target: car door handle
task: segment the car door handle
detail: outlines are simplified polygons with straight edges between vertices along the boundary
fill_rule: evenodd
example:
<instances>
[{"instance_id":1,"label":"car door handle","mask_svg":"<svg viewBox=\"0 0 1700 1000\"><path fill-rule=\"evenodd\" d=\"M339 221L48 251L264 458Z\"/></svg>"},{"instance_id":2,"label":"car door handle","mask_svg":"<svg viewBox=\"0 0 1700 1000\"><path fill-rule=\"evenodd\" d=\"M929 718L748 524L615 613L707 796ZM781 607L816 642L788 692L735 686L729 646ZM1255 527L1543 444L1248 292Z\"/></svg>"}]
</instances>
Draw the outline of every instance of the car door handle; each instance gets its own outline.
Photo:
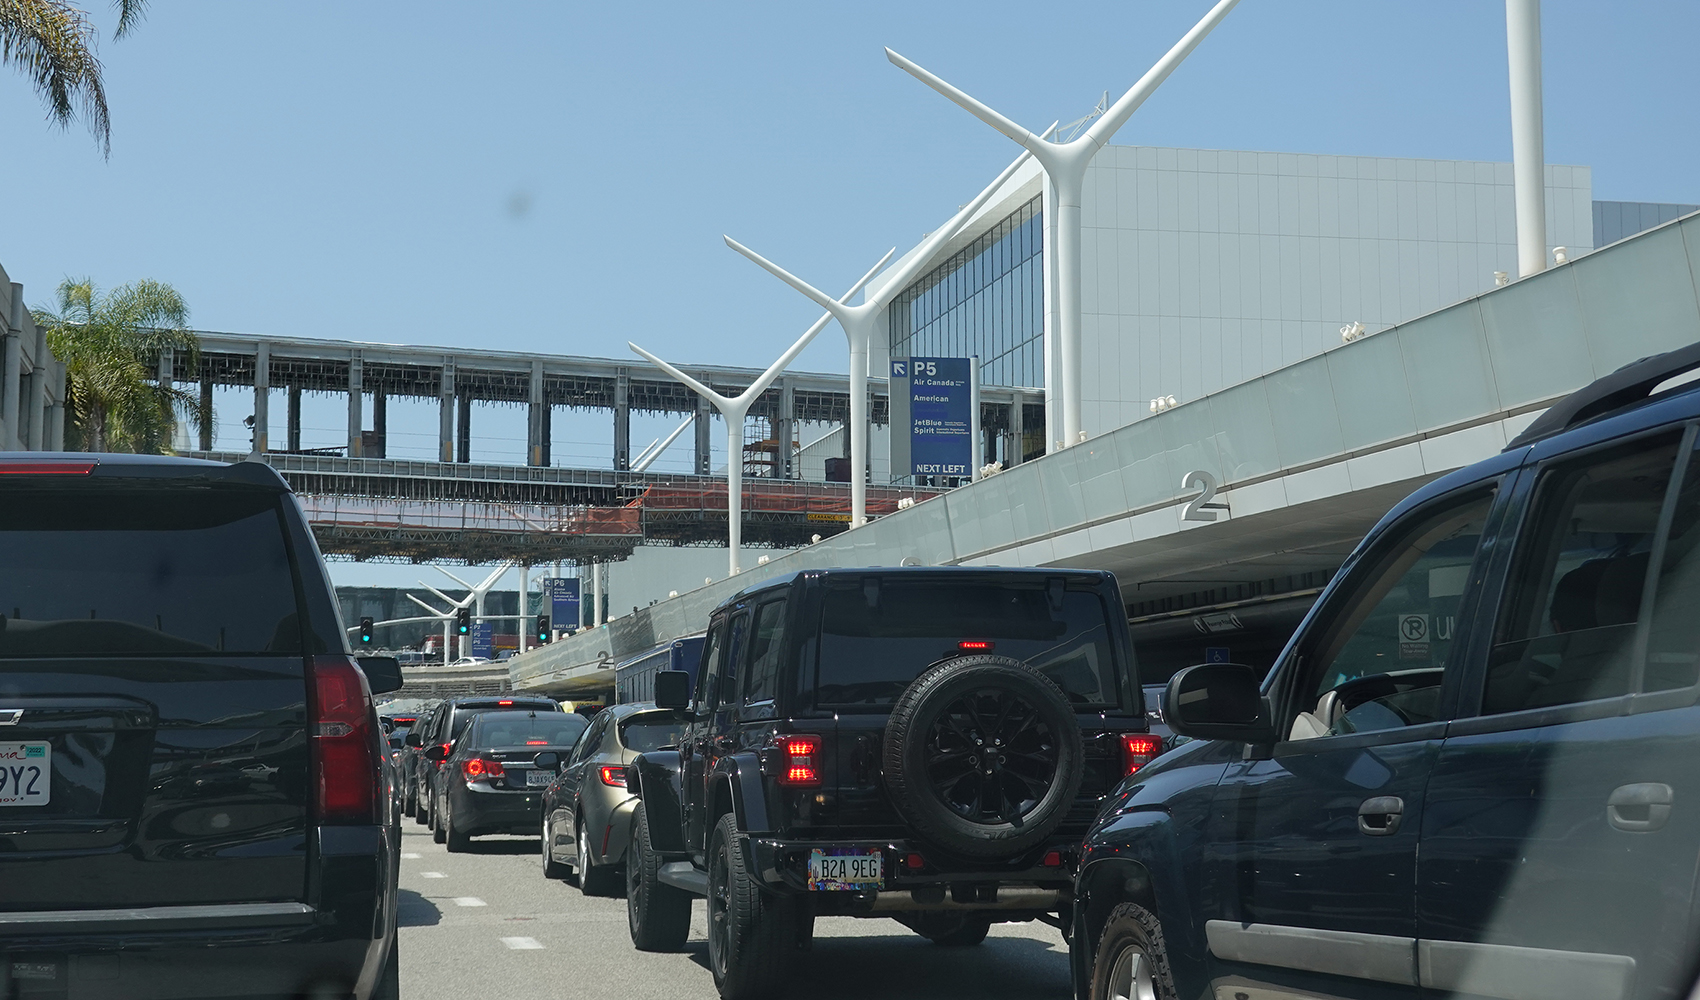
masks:
<instances>
[{"instance_id":1,"label":"car door handle","mask_svg":"<svg viewBox=\"0 0 1700 1000\"><path fill-rule=\"evenodd\" d=\"M1670 817L1674 796L1672 788L1664 783L1647 782L1621 785L1612 791L1607 801L1607 816L1612 827L1625 832L1649 832L1662 828Z\"/></svg>"},{"instance_id":2,"label":"car door handle","mask_svg":"<svg viewBox=\"0 0 1700 1000\"><path fill-rule=\"evenodd\" d=\"M1365 800L1360 806L1357 816L1358 827L1361 833L1371 836L1388 836L1396 833L1401 824L1404 805L1403 800L1396 796L1378 796Z\"/></svg>"}]
</instances>

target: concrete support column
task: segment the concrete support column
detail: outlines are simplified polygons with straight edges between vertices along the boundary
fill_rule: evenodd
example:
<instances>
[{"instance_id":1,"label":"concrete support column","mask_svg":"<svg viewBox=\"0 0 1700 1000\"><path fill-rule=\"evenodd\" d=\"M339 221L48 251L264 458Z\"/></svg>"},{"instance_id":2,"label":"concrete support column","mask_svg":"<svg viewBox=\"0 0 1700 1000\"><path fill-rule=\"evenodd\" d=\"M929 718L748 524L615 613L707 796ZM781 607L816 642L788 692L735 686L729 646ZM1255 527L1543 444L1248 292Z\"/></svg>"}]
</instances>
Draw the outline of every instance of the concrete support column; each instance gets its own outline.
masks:
<instances>
[{"instance_id":1,"label":"concrete support column","mask_svg":"<svg viewBox=\"0 0 1700 1000\"><path fill-rule=\"evenodd\" d=\"M705 397L698 396L693 429L694 433L694 470L696 474L705 476L711 474L711 448L710 435L712 412L709 402Z\"/></svg>"},{"instance_id":2,"label":"concrete support column","mask_svg":"<svg viewBox=\"0 0 1700 1000\"><path fill-rule=\"evenodd\" d=\"M66 388L68 375L65 362L54 362L52 376L54 388L53 402L48 405L47 424L47 450L64 451L64 427Z\"/></svg>"},{"instance_id":3,"label":"concrete support column","mask_svg":"<svg viewBox=\"0 0 1700 1000\"><path fill-rule=\"evenodd\" d=\"M363 457L362 434L364 419L363 361L357 352L353 352L349 362L348 392L347 457Z\"/></svg>"},{"instance_id":4,"label":"concrete support column","mask_svg":"<svg viewBox=\"0 0 1700 1000\"><path fill-rule=\"evenodd\" d=\"M604 592L604 563L600 560L592 560L593 617L593 626L601 626L605 621Z\"/></svg>"},{"instance_id":5,"label":"concrete support column","mask_svg":"<svg viewBox=\"0 0 1700 1000\"><path fill-rule=\"evenodd\" d=\"M301 409L302 389L296 385L290 385L286 392L286 447L288 451L297 452L301 450Z\"/></svg>"},{"instance_id":6,"label":"concrete support column","mask_svg":"<svg viewBox=\"0 0 1700 1000\"><path fill-rule=\"evenodd\" d=\"M254 381L254 400L251 457L256 459L268 450L267 431L269 423L269 345L263 342L257 345Z\"/></svg>"},{"instance_id":7,"label":"concrete support column","mask_svg":"<svg viewBox=\"0 0 1700 1000\"><path fill-rule=\"evenodd\" d=\"M552 423L552 410L546 402L543 406L540 425L541 457L540 466L547 467L551 465Z\"/></svg>"},{"instance_id":8,"label":"concrete support column","mask_svg":"<svg viewBox=\"0 0 1700 1000\"><path fill-rule=\"evenodd\" d=\"M782 377L778 383L780 396L779 405L779 416L774 425L778 449L774 473L777 478L787 480L795 478L794 459L794 443L796 435L795 404L795 392L788 379Z\"/></svg>"},{"instance_id":9,"label":"concrete support column","mask_svg":"<svg viewBox=\"0 0 1700 1000\"><path fill-rule=\"evenodd\" d=\"M22 367L21 338L16 329L7 329L3 336L3 341L0 345L0 449L13 450L21 447L18 438L20 427L19 421L22 390ZM14 295L19 287L14 285Z\"/></svg>"},{"instance_id":10,"label":"concrete support column","mask_svg":"<svg viewBox=\"0 0 1700 1000\"><path fill-rule=\"evenodd\" d=\"M470 463L471 411L472 401L470 390L463 390L458 393L457 433L458 447L457 461L461 463Z\"/></svg>"},{"instance_id":11,"label":"concrete support column","mask_svg":"<svg viewBox=\"0 0 1700 1000\"><path fill-rule=\"evenodd\" d=\"M536 360L532 364L528 388L529 409L526 465L542 466L547 464L544 441L549 412L545 403L543 362Z\"/></svg>"},{"instance_id":12,"label":"concrete support column","mask_svg":"<svg viewBox=\"0 0 1700 1000\"><path fill-rule=\"evenodd\" d=\"M1544 145L1540 0L1506 0L1514 188L1519 276L1524 277L1545 270L1547 263L1544 179Z\"/></svg>"},{"instance_id":13,"label":"concrete support column","mask_svg":"<svg viewBox=\"0 0 1700 1000\"><path fill-rule=\"evenodd\" d=\"M203 372L200 382L200 406L201 424L199 436L200 451L209 452L213 446L213 383L210 375Z\"/></svg>"},{"instance_id":14,"label":"concrete support column","mask_svg":"<svg viewBox=\"0 0 1700 1000\"><path fill-rule=\"evenodd\" d=\"M381 390L374 390L373 395L373 410L372 421L373 425L371 454L365 457L385 458L387 454L387 394Z\"/></svg>"},{"instance_id":15,"label":"concrete support column","mask_svg":"<svg viewBox=\"0 0 1700 1000\"><path fill-rule=\"evenodd\" d=\"M439 389L439 446L438 461L445 463L454 462L455 414L455 369L453 364L446 363L442 366Z\"/></svg>"},{"instance_id":16,"label":"concrete support column","mask_svg":"<svg viewBox=\"0 0 1700 1000\"><path fill-rule=\"evenodd\" d=\"M39 451L43 449L47 438L47 399L51 370L45 330L38 327L36 331L32 368L24 404L28 414L27 424L28 428L27 437L24 443L29 450Z\"/></svg>"},{"instance_id":17,"label":"concrete support column","mask_svg":"<svg viewBox=\"0 0 1700 1000\"><path fill-rule=\"evenodd\" d=\"M528 637L531 632L531 625L529 605L529 564L521 562L519 566L519 583L517 612L519 616L517 632L518 642L517 652L524 653L528 648Z\"/></svg>"},{"instance_id":18,"label":"concrete support column","mask_svg":"<svg viewBox=\"0 0 1700 1000\"><path fill-rule=\"evenodd\" d=\"M616 375L613 406L614 416L614 468L620 472L630 468L630 411L628 399L629 395L629 375L626 369L621 368Z\"/></svg>"}]
</instances>

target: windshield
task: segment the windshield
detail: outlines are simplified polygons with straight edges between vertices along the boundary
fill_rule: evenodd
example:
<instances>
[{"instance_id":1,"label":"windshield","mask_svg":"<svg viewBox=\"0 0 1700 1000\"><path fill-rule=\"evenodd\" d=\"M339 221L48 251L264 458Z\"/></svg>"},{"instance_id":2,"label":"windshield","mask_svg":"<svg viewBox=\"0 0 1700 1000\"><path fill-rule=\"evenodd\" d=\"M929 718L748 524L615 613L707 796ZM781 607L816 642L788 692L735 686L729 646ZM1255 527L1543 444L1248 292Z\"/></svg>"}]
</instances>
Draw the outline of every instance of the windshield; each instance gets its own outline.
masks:
<instances>
[{"instance_id":1,"label":"windshield","mask_svg":"<svg viewBox=\"0 0 1700 1000\"><path fill-rule=\"evenodd\" d=\"M564 713L540 713L492 712L480 716L467 738L473 748L491 748L525 746L570 746L588 727L588 722L581 716Z\"/></svg>"},{"instance_id":2,"label":"windshield","mask_svg":"<svg viewBox=\"0 0 1700 1000\"><path fill-rule=\"evenodd\" d=\"M972 584L953 582L884 580L874 601L864 589L827 591L822 612L816 697L821 705L871 708L891 704L924 668L943 659L982 651L1027 662L1055 681L1072 702L1083 707L1115 704L1118 695L1115 652L1109 636L1107 610L1097 593L1086 591L1062 591L1056 607L1044 584Z\"/></svg>"}]
</instances>

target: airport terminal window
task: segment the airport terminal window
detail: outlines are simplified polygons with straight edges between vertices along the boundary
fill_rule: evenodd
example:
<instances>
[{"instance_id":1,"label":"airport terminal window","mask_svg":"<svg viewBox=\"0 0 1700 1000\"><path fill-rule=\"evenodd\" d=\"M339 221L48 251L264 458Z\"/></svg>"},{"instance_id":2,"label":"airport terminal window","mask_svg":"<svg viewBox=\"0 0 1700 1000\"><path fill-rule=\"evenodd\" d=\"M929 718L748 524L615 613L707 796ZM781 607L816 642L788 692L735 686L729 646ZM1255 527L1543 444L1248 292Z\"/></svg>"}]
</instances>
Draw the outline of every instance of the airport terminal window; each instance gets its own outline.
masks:
<instances>
[{"instance_id":1,"label":"airport terminal window","mask_svg":"<svg viewBox=\"0 0 1700 1000\"><path fill-rule=\"evenodd\" d=\"M1575 703L1627 694L1632 680L1634 640L1652 544L1676 454L1676 439L1664 437L1550 469L1538 484L1533 518L1524 529L1489 666L1482 712L1489 714Z\"/></svg>"},{"instance_id":2,"label":"airport terminal window","mask_svg":"<svg viewBox=\"0 0 1700 1000\"><path fill-rule=\"evenodd\" d=\"M1364 582L1347 589L1357 595L1315 653L1321 674L1304 691L1300 704L1307 707L1292 724L1291 739L1398 728L1438 720L1441 676L1451 649L1458 611L1492 500L1492 494L1478 495L1432 514L1396 542Z\"/></svg>"},{"instance_id":3,"label":"airport terminal window","mask_svg":"<svg viewBox=\"0 0 1700 1000\"><path fill-rule=\"evenodd\" d=\"M783 599L764 604L757 610L751 640L751 652L746 676L744 704L750 706L765 703L771 704L777 695L778 675L784 646L783 627L786 603Z\"/></svg>"},{"instance_id":4,"label":"airport terminal window","mask_svg":"<svg viewBox=\"0 0 1700 1000\"><path fill-rule=\"evenodd\" d=\"M890 356L980 357L982 384L1009 386L1042 386L1043 274L1041 198L1032 199L898 295L888 310Z\"/></svg>"}]
</instances>

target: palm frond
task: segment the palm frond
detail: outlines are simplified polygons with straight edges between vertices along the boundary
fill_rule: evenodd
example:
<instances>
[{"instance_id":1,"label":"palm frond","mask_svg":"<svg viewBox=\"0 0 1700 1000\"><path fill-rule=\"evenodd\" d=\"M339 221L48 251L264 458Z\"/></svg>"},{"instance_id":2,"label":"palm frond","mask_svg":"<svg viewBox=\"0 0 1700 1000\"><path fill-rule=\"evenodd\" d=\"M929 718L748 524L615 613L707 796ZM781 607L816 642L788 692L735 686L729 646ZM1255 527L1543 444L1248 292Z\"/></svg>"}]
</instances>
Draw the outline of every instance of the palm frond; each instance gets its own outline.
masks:
<instances>
[{"instance_id":1,"label":"palm frond","mask_svg":"<svg viewBox=\"0 0 1700 1000\"><path fill-rule=\"evenodd\" d=\"M145 18L147 4L148 0L114 0L114 5L119 11L119 20L114 33L114 39L121 39L131 32L141 20Z\"/></svg>"},{"instance_id":2,"label":"palm frond","mask_svg":"<svg viewBox=\"0 0 1700 1000\"><path fill-rule=\"evenodd\" d=\"M76 118L79 107L90 129L102 147L103 156L110 156L110 122L101 75L101 65L94 53L96 30L82 11L64 0L0 0L0 63L15 65L29 76L48 107L49 120L65 128ZM129 15L133 22L139 13Z\"/></svg>"}]
</instances>

